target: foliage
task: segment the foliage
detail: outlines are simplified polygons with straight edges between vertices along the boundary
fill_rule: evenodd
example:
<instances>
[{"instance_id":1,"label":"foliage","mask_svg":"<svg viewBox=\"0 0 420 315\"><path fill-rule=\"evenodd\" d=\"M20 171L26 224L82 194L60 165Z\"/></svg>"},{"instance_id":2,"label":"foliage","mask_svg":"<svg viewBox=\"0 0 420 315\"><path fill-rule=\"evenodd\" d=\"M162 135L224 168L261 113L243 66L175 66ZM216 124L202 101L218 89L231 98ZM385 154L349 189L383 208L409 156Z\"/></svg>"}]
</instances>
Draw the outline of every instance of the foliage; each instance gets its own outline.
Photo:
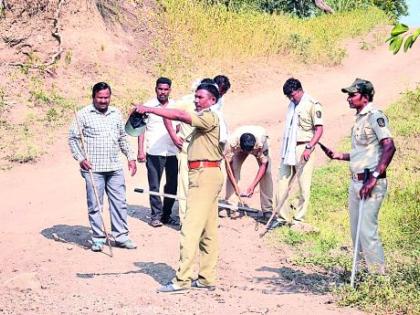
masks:
<instances>
[{"instance_id":1,"label":"foliage","mask_svg":"<svg viewBox=\"0 0 420 315\"><path fill-rule=\"evenodd\" d=\"M379 24L388 22L384 13L377 9L359 10L328 15L324 15L308 20L303 20L279 14L271 16L251 10L231 11L223 5L209 6L190 0L162 0L164 9L161 15L162 22L165 27L165 32L156 36L154 45L163 55L156 57L157 72L165 74L177 80L182 81L199 71L197 65L202 69L208 67L216 68L221 65L234 62L246 62L252 59L279 56L288 56L302 63L316 63L326 65L333 65L340 64L345 55L345 51L341 46L341 42L346 38L358 36L367 32Z\"/></svg>"},{"instance_id":2,"label":"foliage","mask_svg":"<svg viewBox=\"0 0 420 315\"><path fill-rule=\"evenodd\" d=\"M202 2L212 5L223 5L232 10L251 9L269 13L283 13L292 14L301 17L308 17L320 12L316 7L313 0L202 0ZM403 15L407 15L408 11L406 0L325 0L336 12L348 11L356 9L365 8L369 6L376 6L388 14L392 18L396 20L399 17Z\"/></svg>"},{"instance_id":3,"label":"foliage","mask_svg":"<svg viewBox=\"0 0 420 315\"><path fill-rule=\"evenodd\" d=\"M389 187L388 196L380 209L380 231L386 254L387 264L387 276L379 276L362 274L356 290L347 285L340 284L335 290L341 305L357 306L370 313L418 314L420 310L420 271L419 267L420 257L420 240L417 235L420 228L420 188L418 144L420 139L420 86L416 90L407 92L401 99L386 110L392 129L393 136L397 149L394 159L387 171ZM351 267L351 243L347 212L348 166L345 162L333 161L315 170L313 180L308 221L319 229L319 233L304 234L300 236L286 228L276 230L275 237L292 247L296 255L295 263L320 266L348 280ZM339 151L349 152L350 141L346 138Z\"/></svg>"},{"instance_id":4,"label":"foliage","mask_svg":"<svg viewBox=\"0 0 420 315\"><path fill-rule=\"evenodd\" d=\"M409 27L404 24L396 24L391 31L391 36L385 41L389 42L389 49L394 53L392 54L397 54L402 46L404 47L404 52L408 52L408 49L412 47L414 43L420 35L420 28L419 28L407 36L405 35L409 34Z\"/></svg>"}]
</instances>

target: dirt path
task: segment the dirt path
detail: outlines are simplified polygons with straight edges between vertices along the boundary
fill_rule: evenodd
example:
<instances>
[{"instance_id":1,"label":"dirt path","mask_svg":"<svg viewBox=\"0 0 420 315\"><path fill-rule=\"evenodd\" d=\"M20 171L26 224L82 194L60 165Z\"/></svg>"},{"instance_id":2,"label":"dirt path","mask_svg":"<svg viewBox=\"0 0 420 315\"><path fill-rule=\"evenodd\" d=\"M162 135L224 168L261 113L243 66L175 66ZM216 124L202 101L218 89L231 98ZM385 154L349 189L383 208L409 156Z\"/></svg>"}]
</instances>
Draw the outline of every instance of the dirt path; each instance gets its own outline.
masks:
<instances>
[{"instance_id":1,"label":"dirt path","mask_svg":"<svg viewBox=\"0 0 420 315\"><path fill-rule=\"evenodd\" d=\"M62 130L57 144L49 155L36 165L25 165L1 174L0 241L0 313L29 314L89 314L94 313L127 314L314 314L358 313L354 310L339 308L331 303L331 296L324 292L332 280L332 276L290 265L287 252L272 249L266 241L259 239L252 220L248 218L237 220L222 220L220 229L221 249L219 268L219 288L213 293L194 292L184 295L165 295L154 293L157 287L171 279L175 272L179 253L178 231L168 228L153 229L145 223L149 211L146 197L132 192L132 187L146 187L145 167L141 166L137 175L127 179L131 237L139 246L137 251L116 250L112 259L103 254L92 253L88 248L88 231L83 182L66 146L66 131ZM325 142L335 144L344 136L349 134L353 112L349 110L339 89L348 84L357 76L372 80L377 92L375 103L383 107L398 98L400 92L414 85L419 79L420 60L419 47L405 55L393 56L384 47L367 52L354 47L343 66L330 69L311 69L290 74L281 72L272 78L260 78L262 82L267 81L267 86L243 93L231 93L226 100L226 115L231 129L241 124L259 123L268 129L271 137L274 166L278 165L278 149L287 102L280 92L284 80L291 75L301 79L306 90L321 101L325 108L326 124ZM243 178L247 181L255 170L255 165L247 160ZM54 242L51 233L56 233L70 243ZM257 200L252 200L252 204L258 205ZM239 116L236 111L239 107L241 111Z\"/></svg>"}]
</instances>

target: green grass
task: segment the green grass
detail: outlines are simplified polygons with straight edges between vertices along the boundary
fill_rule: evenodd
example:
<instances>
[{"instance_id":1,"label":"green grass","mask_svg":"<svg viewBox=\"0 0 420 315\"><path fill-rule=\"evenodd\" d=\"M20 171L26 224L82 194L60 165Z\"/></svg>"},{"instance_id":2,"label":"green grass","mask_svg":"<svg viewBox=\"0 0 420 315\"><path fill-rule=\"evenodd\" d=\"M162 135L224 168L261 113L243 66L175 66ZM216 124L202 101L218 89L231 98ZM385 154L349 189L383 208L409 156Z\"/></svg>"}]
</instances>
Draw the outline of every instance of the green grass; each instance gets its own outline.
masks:
<instances>
[{"instance_id":1,"label":"green grass","mask_svg":"<svg viewBox=\"0 0 420 315\"><path fill-rule=\"evenodd\" d=\"M420 161L418 144L420 139L420 87L415 90L408 92L397 102L391 105L386 113L389 118L397 152L387 172L389 187L388 195L380 211L380 233L385 249L388 271L387 276L373 276L365 275L363 281L359 282L357 289L353 290L348 284L339 283L335 290L340 305L355 306L371 313L384 313L419 314L420 310L420 240L418 236L420 229ZM299 264L318 266L337 273L348 279L348 273L351 269L352 250L348 219L347 205L349 178L348 163L333 161L315 170L313 180L308 222L320 229L319 233L300 235L286 228L276 232L275 237L280 241L292 246L295 254L295 262ZM350 143L348 138L343 143L339 151L348 151Z\"/></svg>"},{"instance_id":2,"label":"green grass","mask_svg":"<svg viewBox=\"0 0 420 315\"><path fill-rule=\"evenodd\" d=\"M304 20L285 15L271 15L251 10L229 11L225 6L219 5L207 6L199 2L190 0L161 0L162 5L165 9L159 17L164 26L160 33L156 35L154 44L156 48L166 47L157 61L157 71L173 78L187 75L205 67L216 68L224 64L234 64L240 61L249 61L255 58L273 56L283 57L287 55L301 63L329 65L339 65L347 53L342 44L344 39L355 37L366 33L378 25L385 24L389 22L384 12L374 8L337 13L333 15L323 15L310 19Z\"/></svg>"}]
</instances>

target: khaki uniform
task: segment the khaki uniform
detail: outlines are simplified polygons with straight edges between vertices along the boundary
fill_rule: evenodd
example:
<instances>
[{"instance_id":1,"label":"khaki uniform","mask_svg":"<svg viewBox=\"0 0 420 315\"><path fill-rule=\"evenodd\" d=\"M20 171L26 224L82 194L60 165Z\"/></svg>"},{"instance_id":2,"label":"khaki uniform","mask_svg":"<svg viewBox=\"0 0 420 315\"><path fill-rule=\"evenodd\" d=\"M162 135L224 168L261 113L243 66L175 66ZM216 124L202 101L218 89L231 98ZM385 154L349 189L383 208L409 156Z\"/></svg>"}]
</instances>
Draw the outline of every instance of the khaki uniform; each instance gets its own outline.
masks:
<instances>
[{"instance_id":1,"label":"khaki uniform","mask_svg":"<svg viewBox=\"0 0 420 315\"><path fill-rule=\"evenodd\" d=\"M223 176L220 167L203 167L189 170L189 184L187 196L187 209L182 225L180 247L180 265L173 282L182 287L190 287L193 276L193 267L197 250L200 250L198 278L203 285L214 285L216 278L216 267L219 253L217 232L218 224L218 196L223 186ZM219 122L217 114L208 110L192 114L192 126L196 128L192 135L188 150L188 161L220 161L222 157L222 149L219 143Z\"/></svg>"},{"instance_id":2,"label":"khaki uniform","mask_svg":"<svg viewBox=\"0 0 420 315\"><path fill-rule=\"evenodd\" d=\"M186 199L188 188L188 162L187 151L192 133L195 129L191 125L184 123L180 123L180 127L178 132L178 136L182 138L184 141L182 150L178 152L177 156L178 162L178 179L177 194L180 199L178 200L180 221L182 226L187 206L186 203L187 203ZM185 96L175 103L171 108L181 109L190 113L195 113L194 96L195 95L191 94Z\"/></svg>"},{"instance_id":3,"label":"khaki uniform","mask_svg":"<svg viewBox=\"0 0 420 315\"><path fill-rule=\"evenodd\" d=\"M305 148L306 143L310 141L314 136L315 126L319 125L323 125L322 112L322 107L320 103L305 93L295 110L296 110L298 118L297 127L296 142L306 142L297 145L295 150L297 165L291 165L285 164L282 158L279 170L279 175L277 184L276 201L276 205L279 204L288 188L291 178L295 174L300 163L301 157ZM311 183L315 160L315 152L312 152L310 159L306 163L300 175L298 174L299 191L298 202L295 206L296 212L292 220L299 222L303 221L307 212L309 204L310 192ZM277 206L275 210L279 213L279 220L286 221L290 221L290 205L285 201L282 207Z\"/></svg>"},{"instance_id":4,"label":"khaki uniform","mask_svg":"<svg viewBox=\"0 0 420 315\"><path fill-rule=\"evenodd\" d=\"M257 160L259 165L267 162L267 168L266 172L259 182L260 190L260 198L261 210L265 212L273 210L272 204L273 194L273 185L271 167L271 160L269 154L269 145L268 138L265 128L258 126L244 126L237 128L229 138L225 153L226 158L230 161L232 161L232 171L235 179L239 182L241 168L243 163L249 154L253 155ZM240 136L245 133L249 133L255 136L256 140L256 143L253 150L249 153L243 151L240 147ZM229 200L235 192L233 186L228 177L226 178L226 192L225 199Z\"/></svg>"},{"instance_id":5,"label":"khaki uniform","mask_svg":"<svg viewBox=\"0 0 420 315\"><path fill-rule=\"evenodd\" d=\"M360 200L359 192L363 185L362 181L357 180L355 174L362 173L367 167L372 173L378 164L382 154L380 143L381 139L390 138L391 134L388 125L388 118L380 111L374 108L370 102L361 112L356 115L356 121L352 129L352 149L350 153L350 170L352 174L352 178L349 189L349 212L352 238L354 243L356 236L357 225L359 218L359 212L358 212ZM363 252L367 264L370 271L375 271L382 270L384 266L384 253L378 232L378 216L379 210L387 191L387 178L377 179L377 183L372 192L372 196L365 200L362 212L359 246L360 251ZM359 260L361 255L359 251L358 258Z\"/></svg>"}]
</instances>

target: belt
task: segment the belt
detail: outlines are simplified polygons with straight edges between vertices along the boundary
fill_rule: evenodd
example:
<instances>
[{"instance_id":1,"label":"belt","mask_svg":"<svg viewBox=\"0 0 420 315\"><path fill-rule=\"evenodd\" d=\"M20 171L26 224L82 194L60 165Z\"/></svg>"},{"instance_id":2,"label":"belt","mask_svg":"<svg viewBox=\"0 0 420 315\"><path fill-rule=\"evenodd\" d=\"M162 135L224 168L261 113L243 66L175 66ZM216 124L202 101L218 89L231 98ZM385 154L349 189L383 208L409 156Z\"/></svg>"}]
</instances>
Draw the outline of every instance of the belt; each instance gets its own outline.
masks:
<instances>
[{"instance_id":1,"label":"belt","mask_svg":"<svg viewBox=\"0 0 420 315\"><path fill-rule=\"evenodd\" d=\"M297 140L296 145L301 145L309 143L311 141L298 141Z\"/></svg>"},{"instance_id":2,"label":"belt","mask_svg":"<svg viewBox=\"0 0 420 315\"><path fill-rule=\"evenodd\" d=\"M199 160L197 161L189 161L188 163L188 167L190 170L193 169L211 167L220 167L221 161L211 161L203 160Z\"/></svg>"},{"instance_id":3,"label":"belt","mask_svg":"<svg viewBox=\"0 0 420 315\"><path fill-rule=\"evenodd\" d=\"M352 175L352 179L358 181L363 181L364 179L364 173L353 173ZM387 178L386 177L386 172L384 172L378 176L377 179ZM372 176L373 172L370 172L368 178L369 180Z\"/></svg>"}]
</instances>

